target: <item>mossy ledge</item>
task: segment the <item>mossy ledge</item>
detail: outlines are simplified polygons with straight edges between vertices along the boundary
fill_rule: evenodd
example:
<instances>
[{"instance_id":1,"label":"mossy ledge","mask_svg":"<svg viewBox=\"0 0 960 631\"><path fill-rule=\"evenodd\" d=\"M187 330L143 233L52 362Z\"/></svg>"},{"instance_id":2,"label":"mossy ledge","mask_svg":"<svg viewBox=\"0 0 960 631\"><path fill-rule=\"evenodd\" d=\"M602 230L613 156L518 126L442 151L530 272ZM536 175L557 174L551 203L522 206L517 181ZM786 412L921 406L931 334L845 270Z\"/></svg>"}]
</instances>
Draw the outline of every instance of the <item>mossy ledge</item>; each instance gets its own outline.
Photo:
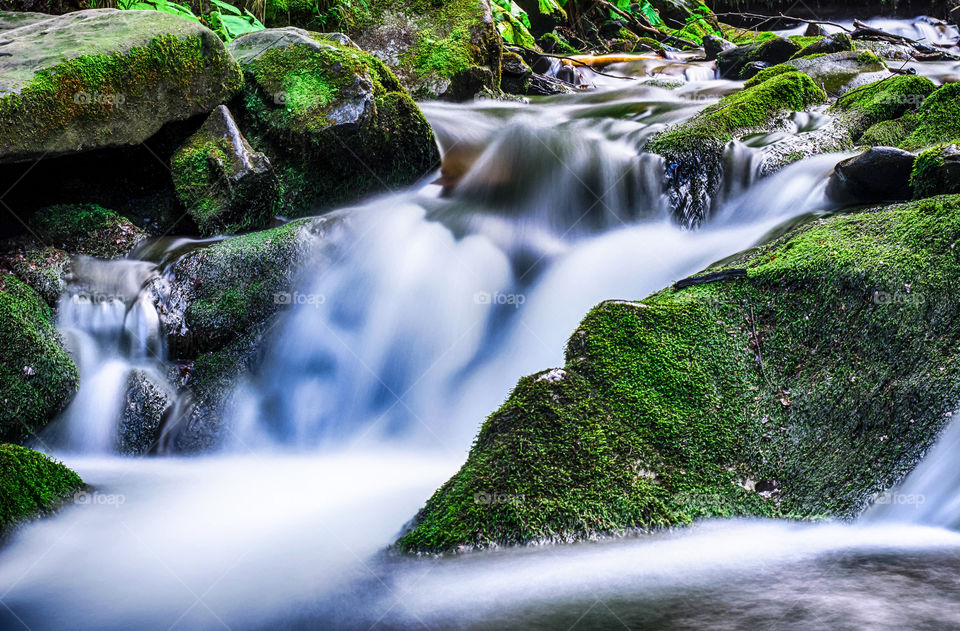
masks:
<instances>
[{"instance_id":1,"label":"mossy ledge","mask_svg":"<svg viewBox=\"0 0 960 631\"><path fill-rule=\"evenodd\" d=\"M960 399L960 325L960 252L960 196L945 196L812 221L771 243L734 258L725 265L747 271L742 278L656 293L642 302L608 301L592 309L567 344L565 367L523 378L504 405L485 421L463 467L431 497L395 546L404 551L437 552L540 541L567 541L634 529L649 530L687 524L701 518L740 515L800 518L852 518L877 494L903 478L933 443Z\"/></svg>"},{"instance_id":2,"label":"mossy ledge","mask_svg":"<svg viewBox=\"0 0 960 631\"><path fill-rule=\"evenodd\" d=\"M77 474L62 464L51 459L43 454L27 448L11 444L0 444L0 536L7 534L16 525L28 519L52 512L67 497L85 488L85 484Z\"/></svg>"},{"instance_id":3,"label":"mossy ledge","mask_svg":"<svg viewBox=\"0 0 960 631\"><path fill-rule=\"evenodd\" d=\"M776 75L723 99L689 120L669 128L652 139L646 150L663 156L666 162L667 186L678 221L689 226L698 225L708 216L712 199L720 187L723 176L723 153L726 146L737 135L769 124L780 114L786 111L798 111L825 101L828 97L807 74L791 71Z\"/></svg>"}]
</instances>

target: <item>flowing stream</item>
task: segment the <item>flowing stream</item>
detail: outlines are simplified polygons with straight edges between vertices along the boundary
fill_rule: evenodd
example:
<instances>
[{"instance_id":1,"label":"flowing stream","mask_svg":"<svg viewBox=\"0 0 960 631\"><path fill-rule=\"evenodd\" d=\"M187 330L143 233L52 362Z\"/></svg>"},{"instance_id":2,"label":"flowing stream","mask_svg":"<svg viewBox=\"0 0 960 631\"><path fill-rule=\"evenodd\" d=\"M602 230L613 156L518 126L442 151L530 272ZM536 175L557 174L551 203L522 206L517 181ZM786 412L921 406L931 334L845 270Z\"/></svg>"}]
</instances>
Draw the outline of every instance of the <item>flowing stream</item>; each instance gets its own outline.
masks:
<instances>
[{"instance_id":1,"label":"flowing stream","mask_svg":"<svg viewBox=\"0 0 960 631\"><path fill-rule=\"evenodd\" d=\"M92 487L52 517L21 528L0 551L0 629L518 629L595 628L705 629L788 628L960 628L960 511L952 453L960 435L956 425L899 492L927 501L890 502L854 525L816 525L719 520L654 536L564 546L504 550L439 559L400 558L383 552L429 495L460 466L481 423L522 375L563 364L563 344L590 307L605 299L637 299L769 237L790 223L835 210L823 195L827 178L842 155L814 156L761 180L756 167L769 140L730 146L727 185L713 217L697 230L681 229L672 218L659 157L636 151L652 134L701 110L741 84L709 79L693 64L682 87L670 90L644 83L608 80L602 90L523 103L424 104L444 152L444 169L423 184L338 211L348 220L321 261L304 271L298 293L316 298L287 310L270 337L261 371L234 391L228 419L229 437L218 453L188 458L170 452L142 459L117 456L116 436L123 421L122 396L132 372L147 371L166 384L170 371L155 309L140 288L165 271L148 256L109 263L81 260L59 308L59 323L79 363L84 383L74 402L43 436L43 446L79 472ZM796 134L818 123L798 120Z\"/></svg>"}]
</instances>

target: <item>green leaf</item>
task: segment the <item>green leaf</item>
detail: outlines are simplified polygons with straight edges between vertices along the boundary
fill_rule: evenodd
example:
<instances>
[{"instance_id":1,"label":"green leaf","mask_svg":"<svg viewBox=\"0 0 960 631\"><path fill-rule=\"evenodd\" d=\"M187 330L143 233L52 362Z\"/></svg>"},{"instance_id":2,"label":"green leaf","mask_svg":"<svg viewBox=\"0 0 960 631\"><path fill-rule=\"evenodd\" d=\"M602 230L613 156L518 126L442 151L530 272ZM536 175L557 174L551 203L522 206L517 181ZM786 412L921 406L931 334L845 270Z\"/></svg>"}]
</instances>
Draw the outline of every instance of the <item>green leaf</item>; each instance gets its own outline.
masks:
<instances>
[{"instance_id":1,"label":"green leaf","mask_svg":"<svg viewBox=\"0 0 960 631\"><path fill-rule=\"evenodd\" d=\"M242 16L241 11L236 7L228 3L221 0L209 0L212 4L229 13L236 16Z\"/></svg>"},{"instance_id":2,"label":"green leaf","mask_svg":"<svg viewBox=\"0 0 960 631\"><path fill-rule=\"evenodd\" d=\"M640 7L640 11L645 17L650 25L654 27L659 27L664 25L664 23L656 9L653 6L648 0L644 0Z\"/></svg>"}]
</instances>

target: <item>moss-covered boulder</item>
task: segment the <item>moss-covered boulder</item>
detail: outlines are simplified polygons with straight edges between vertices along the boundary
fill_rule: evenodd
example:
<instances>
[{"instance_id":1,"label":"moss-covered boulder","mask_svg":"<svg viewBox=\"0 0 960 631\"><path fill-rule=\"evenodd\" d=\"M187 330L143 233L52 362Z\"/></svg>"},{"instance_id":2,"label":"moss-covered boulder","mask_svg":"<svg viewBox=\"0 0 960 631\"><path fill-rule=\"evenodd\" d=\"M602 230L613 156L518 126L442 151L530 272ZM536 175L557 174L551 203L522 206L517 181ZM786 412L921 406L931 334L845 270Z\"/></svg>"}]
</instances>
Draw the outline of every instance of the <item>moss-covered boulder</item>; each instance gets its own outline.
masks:
<instances>
[{"instance_id":1,"label":"moss-covered boulder","mask_svg":"<svg viewBox=\"0 0 960 631\"><path fill-rule=\"evenodd\" d=\"M960 193L960 148L956 145L949 145L930 149L920 154L914 163L910 179L910 184L915 198L920 198L943 194L951 194Z\"/></svg>"},{"instance_id":2,"label":"moss-covered boulder","mask_svg":"<svg viewBox=\"0 0 960 631\"><path fill-rule=\"evenodd\" d=\"M66 287L66 279L70 257L65 251L49 246L39 246L32 242L12 244L10 249L0 256L0 272L11 273L36 291L48 305L55 308L61 294Z\"/></svg>"},{"instance_id":3,"label":"moss-covered boulder","mask_svg":"<svg viewBox=\"0 0 960 631\"><path fill-rule=\"evenodd\" d=\"M841 32L820 38L805 46L794 56L798 58L842 52L854 50L853 43L849 36L845 33Z\"/></svg>"},{"instance_id":4,"label":"moss-covered boulder","mask_svg":"<svg viewBox=\"0 0 960 631\"><path fill-rule=\"evenodd\" d=\"M858 144L869 146L899 146L916 128L918 118L915 112L908 112L899 118L879 122L869 127L859 138Z\"/></svg>"},{"instance_id":5,"label":"moss-covered boulder","mask_svg":"<svg viewBox=\"0 0 960 631\"><path fill-rule=\"evenodd\" d=\"M444 98L459 100L473 97L480 89L495 90L499 87L502 40L496 28L488 0L368 0L364 2L339 2L328 10L328 23L335 23L365 50L370 52L386 64L416 98ZM274 0L271 4L301 5L306 11L280 12L267 20L270 26L291 25L314 29L316 23L312 3L294 0Z\"/></svg>"},{"instance_id":6,"label":"moss-covered boulder","mask_svg":"<svg viewBox=\"0 0 960 631\"><path fill-rule=\"evenodd\" d=\"M900 146L905 149L916 150L939 144L960 141L960 83L949 83L932 92L923 102L919 109L917 125L914 130Z\"/></svg>"},{"instance_id":7,"label":"moss-covered boulder","mask_svg":"<svg viewBox=\"0 0 960 631\"><path fill-rule=\"evenodd\" d=\"M887 68L883 61L869 51L847 51L792 59L782 64L762 71L751 81L762 82L768 76L782 73L784 67L795 69L808 75L831 96L838 96L856 85L875 81L882 77L872 73L886 72Z\"/></svg>"},{"instance_id":8,"label":"moss-covered boulder","mask_svg":"<svg viewBox=\"0 0 960 631\"><path fill-rule=\"evenodd\" d=\"M82 254L104 259L122 258L147 237L146 233L118 214L95 204L68 204L49 207L38 212L30 220L31 232L42 241L71 254Z\"/></svg>"},{"instance_id":9,"label":"moss-covered boulder","mask_svg":"<svg viewBox=\"0 0 960 631\"><path fill-rule=\"evenodd\" d=\"M265 228L281 210L283 195L282 187L267 156L253 149L241 133L228 109L221 105L211 113L200 129L175 152L171 160L171 170L175 187L179 198L203 235L229 234Z\"/></svg>"},{"instance_id":10,"label":"moss-covered boulder","mask_svg":"<svg viewBox=\"0 0 960 631\"><path fill-rule=\"evenodd\" d=\"M843 118L844 124L849 130L852 138L856 141L869 128L884 121L895 120L918 110L928 96L937 89L929 78L912 75L897 75L855 88L842 95L831 108L832 112Z\"/></svg>"},{"instance_id":11,"label":"moss-covered boulder","mask_svg":"<svg viewBox=\"0 0 960 631\"><path fill-rule=\"evenodd\" d=\"M62 502L85 487L84 483L76 473L45 455L27 448L11 444L0 444L0 534L5 534L12 527L28 519L51 512Z\"/></svg>"},{"instance_id":12,"label":"moss-covered boulder","mask_svg":"<svg viewBox=\"0 0 960 631\"><path fill-rule=\"evenodd\" d=\"M614 531L668 527L710 516L851 517L875 495L906 476L933 442L960 401L960 309L960 259L954 246L960 238L960 196L947 196L814 221L728 263L720 273L660 292L640 302L609 301L594 308L568 342L565 367L523 378L506 403L483 424L465 465L428 501L397 545L410 551L437 551L539 540L564 541Z\"/></svg>"},{"instance_id":13,"label":"moss-covered boulder","mask_svg":"<svg viewBox=\"0 0 960 631\"><path fill-rule=\"evenodd\" d=\"M801 50L801 45L787 38L781 37L776 37L767 40L749 44L722 51L717 54L717 63L721 76L725 78L736 79L742 78L742 72L749 64L756 63L771 66L785 62Z\"/></svg>"},{"instance_id":14,"label":"moss-covered boulder","mask_svg":"<svg viewBox=\"0 0 960 631\"><path fill-rule=\"evenodd\" d=\"M165 281L156 290L160 316L168 337L171 357L190 360L198 354L221 348L240 337L248 330L289 305L294 279L315 235L324 225L336 222L332 217L299 220L280 227L230 238L195 250L180 258L172 267L172 279L169 284Z\"/></svg>"},{"instance_id":15,"label":"moss-covered boulder","mask_svg":"<svg viewBox=\"0 0 960 631\"><path fill-rule=\"evenodd\" d=\"M184 120L211 110L239 89L243 77L215 33L197 23L158 11L124 11L100 9L77 12L37 21L3 32L4 54L0 56L0 163L31 160L98 148L138 144L156 134L166 122Z\"/></svg>"},{"instance_id":16,"label":"moss-covered boulder","mask_svg":"<svg viewBox=\"0 0 960 631\"><path fill-rule=\"evenodd\" d=\"M735 138L762 127L769 128L778 126L778 120L791 111L799 111L826 100L827 96L806 74L793 71L780 74L725 98L689 120L669 128L652 139L646 149L664 157L666 164L667 188L677 220L688 226L698 225L709 215L713 199L719 191L723 176L723 155L726 145Z\"/></svg>"},{"instance_id":17,"label":"moss-covered boulder","mask_svg":"<svg viewBox=\"0 0 960 631\"><path fill-rule=\"evenodd\" d=\"M431 128L407 92L380 60L340 40L293 28L267 30L240 37L230 44L230 50L244 69L247 80L240 102L232 108L249 143L269 156L285 189L285 213L295 215L356 200L362 195L410 184L439 166L439 154Z\"/></svg>"},{"instance_id":18,"label":"moss-covered boulder","mask_svg":"<svg viewBox=\"0 0 960 631\"><path fill-rule=\"evenodd\" d=\"M0 404L0 442L20 442L35 434L62 410L76 391L79 377L77 367L62 345L60 337L55 328L51 309L35 291L13 276L4 274L0 278Z\"/></svg>"}]
</instances>

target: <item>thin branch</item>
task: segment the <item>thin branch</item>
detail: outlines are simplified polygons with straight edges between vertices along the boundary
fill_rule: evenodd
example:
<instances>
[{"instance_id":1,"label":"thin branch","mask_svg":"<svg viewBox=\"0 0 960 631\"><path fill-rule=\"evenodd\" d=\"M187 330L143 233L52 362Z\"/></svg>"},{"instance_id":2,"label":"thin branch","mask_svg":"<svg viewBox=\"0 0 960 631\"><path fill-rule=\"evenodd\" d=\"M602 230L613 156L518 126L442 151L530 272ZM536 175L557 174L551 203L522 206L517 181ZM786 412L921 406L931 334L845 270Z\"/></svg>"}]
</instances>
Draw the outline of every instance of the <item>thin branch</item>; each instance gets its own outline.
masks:
<instances>
[{"instance_id":1,"label":"thin branch","mask_svg":"<svg viewBox=\"0 0 960 631\"><path fill-rule=\"evenodd\" d=\"M809 24L827 25L833 26L849 33L854 31L844 25L833 22L822 20L813 20L786 15L782 13L776 16L772 16L752 13L732 12L716 13L716 17L727 16L731 16L740 17L748 19L761 19L763 21L753 26L753 28L774 21L779 20L794 21Z\"/></svg>"}]
</instances>

